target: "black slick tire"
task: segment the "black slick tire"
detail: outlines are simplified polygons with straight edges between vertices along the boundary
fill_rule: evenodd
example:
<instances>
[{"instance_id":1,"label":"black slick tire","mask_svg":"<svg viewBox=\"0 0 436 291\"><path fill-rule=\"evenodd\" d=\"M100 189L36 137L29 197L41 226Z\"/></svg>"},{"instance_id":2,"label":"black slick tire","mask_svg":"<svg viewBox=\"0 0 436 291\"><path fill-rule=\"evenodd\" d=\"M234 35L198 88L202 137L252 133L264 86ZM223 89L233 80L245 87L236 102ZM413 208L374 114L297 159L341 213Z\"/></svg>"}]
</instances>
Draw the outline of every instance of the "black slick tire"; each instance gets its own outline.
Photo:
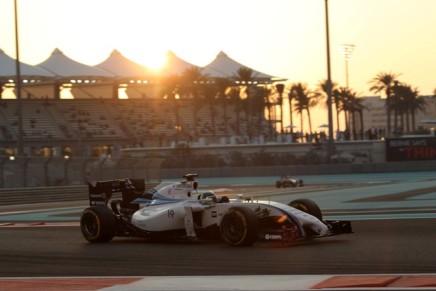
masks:
<instances>
[{"instance_id":1,"label":"black slick tire","mask_svg":"<svg viewBox=\"0 0 436 291\"><path fill-rule=\"evenodd\" d=\"M298 209L311 215L317 218L322 221L322 213L319 207L313 200L307 199L297 199L287 204L290 206L294 208Z\"/></svg>"},{"instance_id":2,"label":"black slick tire","mask_svg":"<svg viewBox=\"0 0 436 291\"><path fill-rule=\"evenodd\" d=\"M116 226L117 224L115 214L108 208L104 206L92 206L87 208L82 212L80 222L81 230L84 238L90 242L108 242L115 236L116 232Z\"/></svg>"},{"instance_id":3,"label":"black slick tire","mask_svg":"<svg viewBox=\"0 0 436 291\"><path fill-rule=\"evenodd\" d=\"M233 207L228 210L224 215L221 221L220 226L220 233L222 238L225 242L231 246L250 246L258 239L258 235L259 223L258 218L254 212L250 209L245 207Z\"/></svg>"}]
</instances>

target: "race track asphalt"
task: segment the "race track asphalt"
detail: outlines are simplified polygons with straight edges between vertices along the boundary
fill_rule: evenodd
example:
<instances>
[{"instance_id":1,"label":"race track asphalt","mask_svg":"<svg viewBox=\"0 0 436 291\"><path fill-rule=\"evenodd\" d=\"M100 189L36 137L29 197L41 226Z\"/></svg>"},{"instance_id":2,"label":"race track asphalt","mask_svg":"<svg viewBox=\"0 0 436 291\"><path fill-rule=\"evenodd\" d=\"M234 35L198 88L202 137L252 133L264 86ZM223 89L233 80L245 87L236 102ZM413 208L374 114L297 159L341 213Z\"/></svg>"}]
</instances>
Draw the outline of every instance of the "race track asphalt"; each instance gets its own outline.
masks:
<instances>
[{"instance_id":1,"label":"race track asphalt","mask_svg":"<svg viewBox=\"0 0 436 291\"><path fill-rule=\"evenodd\" d=\"M436 273L434 245L436 238L436 219L426 219L404 220L379 220L353 221L355 234L320 239L290 245L263 243L256 243L253 247L243 248L230 247L221 242L148 242L141 239L114 239L111 243L101 244L90 244L85 242L78 227L46 227L36 226L24 228L0 228L0 255L0 277L93 276L148 276L255 275L314 274L381 274L404 273Z\"/></svg>"}]
</instances>

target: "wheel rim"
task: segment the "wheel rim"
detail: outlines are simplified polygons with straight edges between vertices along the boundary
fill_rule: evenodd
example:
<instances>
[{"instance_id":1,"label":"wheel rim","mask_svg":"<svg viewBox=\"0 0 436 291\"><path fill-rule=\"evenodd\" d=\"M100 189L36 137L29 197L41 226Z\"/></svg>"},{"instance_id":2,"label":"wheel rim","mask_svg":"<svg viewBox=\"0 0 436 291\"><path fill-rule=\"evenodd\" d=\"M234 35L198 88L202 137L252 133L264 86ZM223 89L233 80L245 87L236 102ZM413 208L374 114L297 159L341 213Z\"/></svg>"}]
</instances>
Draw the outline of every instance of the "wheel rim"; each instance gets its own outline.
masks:
<instances>
[{"instance_id":1,"label":"wheel rim","mask_svg":"<svg viewBox=\"0 0 436 291\"><path fill-rule=\"evenodd\" d=\"M98 222L94 215L90 214L91 213L87 213L83 215L82 220L82 227L83 233L87 236L94 236L97 234L99 227Z\"/></svg>"},{"instance_id":2,"label":"wheel rim","mask_svg":"<svg viewBox=\"0 0 436 291\"><path fill-rule=\"evenodd\" d=\"M230 215L229 215L223 224L223 233L228 240L232 242L237 242L241 240L244 237L245 229L246 228L244 223L240 216L234 213Z\"/></svg>"}]
</instances>

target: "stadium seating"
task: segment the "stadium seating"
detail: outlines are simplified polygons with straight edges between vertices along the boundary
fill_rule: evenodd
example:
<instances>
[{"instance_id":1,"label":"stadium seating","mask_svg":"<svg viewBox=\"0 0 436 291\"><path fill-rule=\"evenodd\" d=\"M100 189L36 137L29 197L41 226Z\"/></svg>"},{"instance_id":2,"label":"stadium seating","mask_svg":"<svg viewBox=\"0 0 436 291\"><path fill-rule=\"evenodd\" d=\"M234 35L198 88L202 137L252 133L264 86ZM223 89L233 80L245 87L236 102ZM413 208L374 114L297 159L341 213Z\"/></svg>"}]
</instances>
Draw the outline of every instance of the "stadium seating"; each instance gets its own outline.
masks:
<instances>
[{"instance_id":1,"label":"stadium seating","mask_svg":"<svg viewBox=\"0 0 436 291\"><path fill-rule=\"evenodd\" d=\"M202 138L207 139L207 143L219 143L221 138L227 138L236 134L236 108L229 103L225 108L219 104L212 105L203 102L194 110L192 104L192 99L167 100L147 98L135 99L100 99L96 98L80 99L62 99L58 100L45 98L31 99L22 99L22 126L24 142L30 141L39 142L41 146L56 146L59 142L74 141L79 140L84 143L107 144L109 140L112 146L118 144L122 147L153 146L168 146L177 142L194 142ZM10 99L1 99L0 104L0 139L11 142L17 140L19 128L19 118L17 112L17 101ZM247 128L247 117L244 111L239 111L240 132L245 135ZM259 131L266 131L267 127L265 121Z\"/></svg>"}]
</instances>

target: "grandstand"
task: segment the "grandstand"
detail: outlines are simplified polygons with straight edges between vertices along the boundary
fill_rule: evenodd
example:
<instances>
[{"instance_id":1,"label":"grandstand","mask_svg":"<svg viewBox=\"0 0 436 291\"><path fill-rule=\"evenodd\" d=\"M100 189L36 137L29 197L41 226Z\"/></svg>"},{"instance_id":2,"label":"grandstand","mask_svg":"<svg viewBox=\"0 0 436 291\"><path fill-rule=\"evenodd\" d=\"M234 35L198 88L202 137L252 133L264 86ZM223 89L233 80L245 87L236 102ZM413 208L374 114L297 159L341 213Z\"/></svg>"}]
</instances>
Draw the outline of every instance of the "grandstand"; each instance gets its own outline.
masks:
<instances>
[{"instance_id":1,"label":"grandstand","mask_svg":"<svg viewBox=\"0 0 436 291\"><path fill-rule=\"evenodd\" d=\"M74 61L62 53L59 49L55 49L47 60L35 66L21 64L22 69L20 93L16 95L15 61L0 50L0 138L3 148L1 155L12 156L23 150L24 156L84 156L117 155L118 149L128 147L173 146L181 142L186 143L199 142L203 144L223 142L233 136L234 142L237 138L246 139L245 135L252 136L270 132L272 127L265 119L263 109L257 108L257 116L252 109L241 110L234 104L223 104L215 100L209 100L189 95L193 93L175 93L186 81L179 78L185 73L196 73L202 71L203 77L189 82L199 84L207 77L207 83L214 83L214 79L227 79L234 86L255 86L284 80L249 68L232 59L221 51L210 64L200 68L181 59L172 52L168 52L166 64L158 74L126 58L115 49L104 62L95 66L90 66ZM174 87L166 98L161 95L168 79ZM20 95L20 102L14 99ZM178 83L173 84L175 76Z\"/></svg>"},{"instance_id":2,"label":"grandstand","mask_svg":"<svg viewBox=\"0 0 436 291\"><path fill-rule=\"evenodd\" d=\"M123 177L145 177L151 180L160 180L161 165L167 160L166 166L192 167L176 158L172 151L179 151L186 161L200 161L205 165L223 165L218 161L227 159L215 157L215 162L205 156L199 156L195 159L186 156L186 149L208 146L214 151L213 145L246 144L251 142L265 144L267 139L262 136L269 134L272 139L277 120L266 120L265 115L265 90L255 90L261 86L268 86L284 80L249 68L232 59L221 51L209 65L200 68L181 59L169 52L166 65L156 74L145 67L130 61L115 50L105 61L95 66L84 65L65 56L59 49L55 49L47 60L35 66L22 64L21 76L16 76L15 61L0 50L0 188L9 187L78 185L90 181ZM135 156L126 151L158 149L150 155ZM245 89L253 91L253 98L243 97ZM224 87L233 88L227 96Z\"/></svg>"},{"instance_id":3,"label":"grandstand","mask_svg":"<svg viewBox=\"0 0 436 291\"><path fill-rule=\"evenodd\" d=\"M225 106L203 103L194 113L191 99L181 99L176 101L157 99L89 99L22 99L23 129L23 140L26 156L66 155L79 156L117 155L116 149L131 147L164 147L173 146L177 143L190 143L215 144L236 136L238 131L245 133L248 127L248 119L245 111L236 112L235 106L230 104ZM17 104L16 100L2 99L0 103L0 117L1 139L5 149L6 155L12 155L11 150L15 148L19 130L18 125ZM263 117L261 130L267 132L268 128L267 122ZM239 129L235 128L238 122Z\"/></svg>"}]
</instances>

